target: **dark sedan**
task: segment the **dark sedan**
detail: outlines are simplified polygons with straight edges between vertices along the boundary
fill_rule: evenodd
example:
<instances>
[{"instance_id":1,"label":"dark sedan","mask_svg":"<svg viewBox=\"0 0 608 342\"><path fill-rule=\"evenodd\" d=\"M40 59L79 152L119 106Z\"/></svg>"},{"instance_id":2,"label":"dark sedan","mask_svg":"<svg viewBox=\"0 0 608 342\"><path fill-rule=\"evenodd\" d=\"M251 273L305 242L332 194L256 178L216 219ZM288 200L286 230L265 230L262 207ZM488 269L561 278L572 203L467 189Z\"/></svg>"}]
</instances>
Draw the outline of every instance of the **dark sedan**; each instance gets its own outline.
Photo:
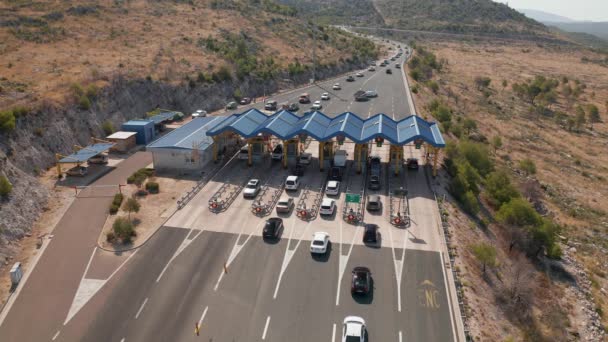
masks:
<instances>
[{"instance_id":1,"label":"dark sedan","mask_svg":"<svg viewBox=\"0 0 608 342\"><path fill-rule=\"evenodd\" d=\"M268 219L263 229L263 233L262 235L264 239L278 239L280 236L283 229L283 221L282 219L277 217L273 217Z\"/></svg>"},{"instance_id":2,"label":"dark sedan","mask_svg":"<svg viewBox=\"0 0 608 342\"><path fill-rule=\"evenodd\" d=\"M377 244L379 239L379 235L378 226L375 224L366 224L364 227L363 243L366 244Z\"/></svg>"},{"instance_id":3,"label":"dark sedan","mask_svg":"<svg viewBox=\"0 0 608 342\"><path fill-rule=\"evenodd\" d=\"M354 295L358 294L365 295L369 294L371 290L372 286L372 282L371 271L366 267L355 267L352 272L351 294Z\"/></svg>"},{"instance_id":4,"label":"dark sedan","mask_svg":"<svg viewBox=\"0 0 608 342\"><path fill-rule=\"evenodd\" d=\"M246 105L250 104L252 100L250 100L252 99L248 97L244 97L240 100L240 104L242 105Z\"/></svg>"}]
</instances>

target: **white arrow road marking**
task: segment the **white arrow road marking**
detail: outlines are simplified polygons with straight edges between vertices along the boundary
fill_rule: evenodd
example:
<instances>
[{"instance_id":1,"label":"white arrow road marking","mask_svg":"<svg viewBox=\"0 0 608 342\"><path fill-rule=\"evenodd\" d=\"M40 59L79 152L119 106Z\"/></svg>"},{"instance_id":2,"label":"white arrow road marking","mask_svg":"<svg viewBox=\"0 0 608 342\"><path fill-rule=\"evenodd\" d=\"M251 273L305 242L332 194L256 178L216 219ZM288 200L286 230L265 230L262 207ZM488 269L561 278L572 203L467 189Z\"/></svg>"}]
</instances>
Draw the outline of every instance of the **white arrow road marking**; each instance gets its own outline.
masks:
<instances>
[{"instance_id":1,"label":"white arrow road marking","mask_svg":"<svg viewBox=\"0 0 608 342\"><path fill-rule=\"evenodd\" d=\"M198 324L199 328L201 326L204 319L206 315L208 310L208 306L206 306L203 312L199 321L198 320Z\"/></svg>"},{"instance_id":2,"label":"white arrow road marking","mask_svg":"<svg viewBox=\"0 0 608 342\"><path fill-rule=\"evenodd\" d=\"M391 243L391 247L393 258L395 270L397 285L397 289L398 311L401 312L401 285L403 272L403 268L405 259L405 255L407 243L407 236L408 232L405 231L403 244L402 247L402 254L400 259L397 259L395 249L393 237L392 232L393 227L389 227L389 232Z\"/></svg>"},{"instance_id":3,"label":"white arrow road marking","mask_svg":"<svg viewBox=\"0 0 608 342\"><path fill-rule=\"evenodd\" d=\"M225 266L228 267L251 238L253 236L254 232L258 231L261 226L265 221L260 221L253 231L249 234L245 241L241 244L238 243L243 233L246 223L244 223L236 239L235 243L226 263ZM224 269L222 269L215 286L213 291L217 291L220 283L224 275Z\"/></svg>"},{"instance_id":4,"label":"white arrow road marking","mask_svg":"<svg viewBox=\"0 0 608 342\"><path fill-rule=\"evenodd\" d=\"M291 226L290 235L287 244L283 262L281 268L281 270L277 282L273 296L273 299L276 299L277 297L283 275L287 268L292 258L299 246L305 235L308 231L311 221L306 224L305 228L300 236L299 235L298 241L294 249L290 249L289 247L293 236L294 228L296 221L293 217Z\"/></svg>"},{"instance_id":5,"label":"white arrow road marking","mask_svg":"<svg viewBox=\"0 0 608 342\"><path fill-rule=\"evenodd\" d=\"M157 278L156 281L158 283L168 268L175 258L185 250L203 231L204 230L200 230L192 239L188 239L188 236L192 233L193 229L190 229L188 233L186 235L180 246L178 248L174 254L167 263Z\"/></svg>"}]
</instances>

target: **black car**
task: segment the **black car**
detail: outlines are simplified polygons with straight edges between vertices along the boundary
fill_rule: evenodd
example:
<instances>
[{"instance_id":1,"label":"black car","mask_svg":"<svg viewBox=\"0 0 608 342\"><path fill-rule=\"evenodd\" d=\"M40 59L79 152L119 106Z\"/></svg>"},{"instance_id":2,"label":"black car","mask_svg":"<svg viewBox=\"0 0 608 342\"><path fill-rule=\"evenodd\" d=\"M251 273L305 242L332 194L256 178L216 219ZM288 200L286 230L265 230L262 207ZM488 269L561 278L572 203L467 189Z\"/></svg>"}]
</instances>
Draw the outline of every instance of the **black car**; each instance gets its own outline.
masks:
<instances>
[{"instance_id":1,"label":"black car","mask_svg":"<svg viewBox=\"0 0 608 342\"><path fill-rule=\"evenodd\" d=\"M298 176L303 176L304 174L304 166L301 164L296 164L292 171L292 174Z\"/></svg>"},{"instance_id":2,"label":"black car","mask_svg":"<svg viewBox=\"0 0 608 342\"><path fill-rule=\"evenodd\" d=\"M300 108L298 104L296 103L290 103L288 107L288 111L295 112L299 110Z\"/></svg>"},{"instance_id":3,"label":"black car","mask_svg":"<svg viewBox=\"0 0 608 342\"><path fill-rule=\"evenodd\" d=\"M263 229L263 235L262 233L263 238L268 239L278 239L283 229L283 220L280 218L275 217L267 219L266 223Z\"/></svg>"},{"instance_id":4,"label":"black car","mask_svg":"<svg viewBox=\"0 0 608 342\"><path fill-rule=\"evenodd\" d=\"M265 104L264 109L267 110L273 110L271 111L277 110L277 101L272 100L268 100Z\"/></svg>"},{"instance_id":5,"label":"black car","mask_svg":"<svg viewBox=\"0 0 608 342\"><path fill-rule=\"evenodd\" d=\"M380 195L369 195L368 197L366 206L368 211L377 211L381 209Z\"/></svg>"},{"instance_id":6,"label":"black car","mask_svg":"<svg viewBox=\"0 0 608 342\"><path fill-rule=\"evenodd\" d=\"M351 75L352 76L348 76L346 79L347 82L354 82L355 80L355 78Z\"/></svg>"},{"instance_id":7,"label":"black car","mask_svg":"<svg viewBox=\"0 0 608 342\"><path fill-rule=\"evenodd\" d=\"M408 158L406 161L406 165L408 169L412 169L415 170L419 168L418 160L415 158Z\"/></svg>"},{"instance_id":8,"label":"black car","mask_svg":"<svg viewBox=\"0 0 608 342\"><path fill-rule=\"evenodd\" d=\"M365 91L362 90L358 90L354 95L355 100L358 101L368 101L369 98L368 97Z\"/></svg>"},{"instance_id":9,"label":"black car","mask_svg":"<svg viewBox=\"0 0 608 342\"><path fill-rule=\"evenodd\" d=\"M250 104L252 100L250 99L252 98L247 97L243 97L240 101L239 103L242 105L246 105Z\"/></svg>"},{"instance_id":10,"label":"black car","mask_svg":"<svg viewBox=\"0 0 608 342\"><path fill-rule=\"evenodd\" d=\"M375 224L366 224L364 227L363 243L366 244L374 244L378 243L379 237L378 226Z\"/></svg>"},{"instance_id":11,"label":"black car","mask_svg":"<svg viewBox=\"0 0 608 342\"><path fill-rule=\"evenodd\" d=\"M386 69L386 74L392 74L392 70L390 69Z\"/></svg>"},{"instance_id":12,"label":"black car","mask_svg":"<svg viewBox=\"0 0 608 342\"><path fill-rule=\"evenodd\" d=\"M342 168L338 167L332 167L329 171L329 180L333 180L340 181L342 180Z\"/></svg>"},{"instance_id":13,"label":"black car","mask_svg":"<svg viewBox=\"0 0 608 342\"><path fill-rule=\"evenodd\" d=\"M366 267L355 267L352 272L351 293L352 295L359 294L366 295L371 292L372 284L371 271Z\"/></svg>"}]
</instances>

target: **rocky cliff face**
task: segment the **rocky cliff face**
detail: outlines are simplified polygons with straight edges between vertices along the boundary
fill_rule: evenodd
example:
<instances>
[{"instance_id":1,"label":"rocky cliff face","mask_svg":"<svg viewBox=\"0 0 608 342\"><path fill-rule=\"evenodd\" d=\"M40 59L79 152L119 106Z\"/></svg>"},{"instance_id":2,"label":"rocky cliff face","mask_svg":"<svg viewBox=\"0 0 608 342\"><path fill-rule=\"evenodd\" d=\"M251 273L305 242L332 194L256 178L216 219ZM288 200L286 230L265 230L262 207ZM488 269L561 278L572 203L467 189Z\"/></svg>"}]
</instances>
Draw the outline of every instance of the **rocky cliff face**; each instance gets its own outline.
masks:
<instances>
[{"instance_id":1,"label":"rocky cliff face","mask_svg":"<svg viewBox=\"0 0 608 342\"><path fill-rule=\"evenodd\" d=\"M69 154L72 150L73 145L86 145L92 137L104 137L102 123L109 119L118 128L124 121L143 116L148 111L157 107L178 110L187 114L199 108L211 111L221 109L232 96L237 88L245 95L258 97L278 91L284 79L291 79L290 86L306 83L311 77L310 71L294 76L282 74L275 79L262 82L250 79L212 84L198 85L192 88L187 84L173 85L145 79L131 80L119 77L111 81L110 86L103 88L89 110L82 110L73 105L58 107L50 105L42 105L40 109L18 118L16 129L12 132L0 135L0 174L6 175L14 187L8 199L0 199L0 262L15 251L10 248L10 241L20 239L27 233L44 208L50 192L37 181L35 174L54 165L56 153ZM316 74L318 79L328 78L352 70L364 67L364 64L347 63L340 65L318 68Z\"/></svg>"}]
</instances>

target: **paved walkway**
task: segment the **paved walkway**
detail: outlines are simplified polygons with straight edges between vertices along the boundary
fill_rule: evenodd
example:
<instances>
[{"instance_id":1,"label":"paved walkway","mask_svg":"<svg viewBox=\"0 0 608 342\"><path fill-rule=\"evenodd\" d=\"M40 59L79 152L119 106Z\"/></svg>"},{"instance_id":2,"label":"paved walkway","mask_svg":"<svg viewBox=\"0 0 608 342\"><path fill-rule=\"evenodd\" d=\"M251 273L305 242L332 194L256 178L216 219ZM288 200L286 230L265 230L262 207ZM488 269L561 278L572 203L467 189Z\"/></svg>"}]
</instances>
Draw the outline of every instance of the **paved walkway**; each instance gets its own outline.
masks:
<instances>
[{"instance_id":1,"label":"paved walkway","mask_svg":"<svg viewBox=\"0 0 608 342\"><path fill-rule=\"evenodd\" d=\"M66 317L74 296L105 221L112 197L91 197L87 198L77 198L66 212L53 231L54 236L29 278L11 307L7 307L8 314L0 327L0 341L45 341L50 339L61 327ZM124 184L128 176L138 169L146 166L152 162L151 154L144 152L138 152L121 163L113 171L96 181L92 185L103 185Z\"/></svg>"}]
</instances>

